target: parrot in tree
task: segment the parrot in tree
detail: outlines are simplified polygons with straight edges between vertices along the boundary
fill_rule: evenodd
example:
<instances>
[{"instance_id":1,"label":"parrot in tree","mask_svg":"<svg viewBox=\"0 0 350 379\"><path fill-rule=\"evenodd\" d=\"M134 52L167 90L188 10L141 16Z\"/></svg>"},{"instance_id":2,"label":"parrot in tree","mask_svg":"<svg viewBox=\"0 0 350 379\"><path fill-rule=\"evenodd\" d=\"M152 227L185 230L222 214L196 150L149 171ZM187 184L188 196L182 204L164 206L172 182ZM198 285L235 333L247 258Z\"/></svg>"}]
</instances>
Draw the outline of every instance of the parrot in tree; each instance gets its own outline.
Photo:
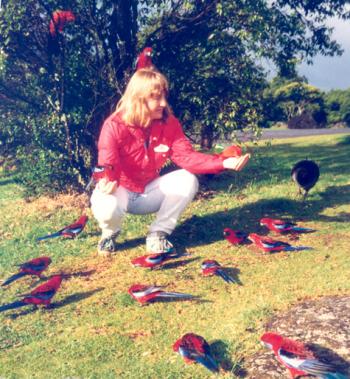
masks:
<instances>
[{"instance_id":1,"label":"parrot in tree","mask_svg":"<svg viewBox=\"0 0 350 379\"><path fill-rule=\"evenodd\" d=\"M160 298L175 299L187 300L196 298L195 296L188 294L173 292L167 292L162 290L162 287L158 286L149 286L140 284L136 284L129 287L128 293L137 301L142 305L144 304Z\"/></svg>"},{"instance_id":2,"label":"parrot in tree","mask_svg":"<svg viewBox=\"0 0 350 379\"><path fill-rule=\"evenodd\" d=\"M169 252L152 254L141 256L134 259L131 262L134 267L141 267L153 269L154 268L160 266L165 262L171 259L177 258L181 255L178 254L173 250Z\"/></svg>"},{"instance_id":3,"label":"parrot in tree","mask_svg":"<svg viewBox=\"0 0 350 379\"><path fill-rule=\"evenodd\" d=\"M279 219L266 218L262 218L260 221L260 225L265 226L271 231L273 231L279 233L310 233L315 231L314 229L301 227L297 226L297 224L293 222L286 221Z\"/></svg>"},{"instance_id":4,"label":"parrot in tree","mask_svg":"<svg viewBox=\"0 0 350 379\"><path fill-rule=\"evenodd\" d=\"M230 228L225 228L223 232L223 234L227 241L234 245L241 244L247 241L248 233L246 233L242 231L237 230L233 230Z\"/></svg>"},{"instance_id":5,"label":"parrot in tree","mask_svg":"<svg viewBox=\"0 0 350 379\"><path fill-rule=\"evenodd\" d=\"M173 350L181 355L184 359L187 364L195 362L202 364L205 367L212 372L218 372L219 370L218 365L213 358L210 351L210 347L203 337L200 336L193 333L187 333L175 342L173 346Z\"/></svg>"},{"instance_id":6,"label":"parrot in tree","mask_svg":"<svg viewBox=\"0 0 350 379\"><path fill-rule=\"evenodd\" d=\"M112 173L113 166L111 165L98 165L93 168L91 179L89 181L86 187L85 186L85 191L88 191L91 186L93 183L97 183L100 179L105 178L109 179L108 180L108 181L112 181L114 180L111 175Z\"/></svg>"},{"instance_id":7,"label":"parrot in tree","mask_svg":"<svg viewBox=\"0 0 350 379\"><path fill-rule=\"evenodd\" d=\"M228 283L235 283L236 281L224 271L223 267L215 260L205 260L204 262L203 260L201 267L203 276L211 276L215 275L219 276Z\"/></svg>"},{"instance_id":8,"label":"parrot in tree","mask_svg":"<svg viewBox=\"0 0 350 379\"><path fill-rule=\"evenodd\" d=\"M278 334L269 332L264 334L261 338L262 343L267 347L273 351L278 361L288 369L293 379L302 376L311 375L321 379L345 379L349 377L337 371L335 367L328 363L318 360L310 349L303 343L287 338L285 338Z\"/></svg>"},{"instance_id":9,"label":"parrot in tree","mask_svg":"<svg viewBox=\"0 0 350 379\"><path fill-rule=\"evenodd\" d=\"M147 47L143 49L143 50L139 55L137 59L136 66L136 71L140 69L150 68L154 68L154 66L152 62L153 49L151 47Z\"/></svg>"},{"instance_id":10,"label":"parrot in tree","mask_svg":"<svg viewBox=\"0 0 350 379\"><path fill-rule=\"evenodd\" d=\"M76 18L73 12L68 10L57 10L53 12L51 20L49 26L50 35L55 38L57 34L57 32L63 32L65 25L70 22L74 22Z\"/></svg>"},{"instance_id":11,"label":"parrot in tree","mask_svg":"<svg viewBox=\"0 0 350 379\"><path fill-rule=\"evenodd\" d=\"M19 265L19 272L13 275L1 284L4 286L8 285L14 281L26 275L34 275L40 277L41 277L42 272L47 269L51 262L51 258L44 256L43 257L39 257Z\"/></svg>"},{"instance_id":12,"label":"parrot in tree","mask_svg":"<svg viewBox=\"0 0 350 379\"><path fill-rule=\"evenodd\" d=\"M71 224L67 226L52 234L37 238L37 241L45 240L46 239L53 238L61 236L72 239L82 232L88 220L88 216L84 215L82 215L78 220Z\"/></svg>"},{"instance_id":13,"label":"parrot in tree","mask_svg":"<svg viewBox=\"0 0 350 379\"><path fill-rule=\"evenodd\" d=\"M23 306L32 305L38 306L39 305L43 305L47 307L49 306L53 297L56 293L60 286L62 281L62 275L55 275L46 282L42 284L36 288L28 294L21 295L23 299L6 305L0 306L0 312L21 307Z\"/></svg>"},{"instance_id":14,"label":"parrot in tree","mask_svg":"<svg viewBox=\"0 0 350 379\"><path fill-rule=\"evenodd\" d=\"M263 236L254 233L250 233L252 234L249 234L248 239L252 242L258 247L266 252L270 252L275 251L275 252L282 251L292 251L309 250L312 248L305 246L293 246L286 242L275 240L271 238Z\"/></svg>"}]
</instances>

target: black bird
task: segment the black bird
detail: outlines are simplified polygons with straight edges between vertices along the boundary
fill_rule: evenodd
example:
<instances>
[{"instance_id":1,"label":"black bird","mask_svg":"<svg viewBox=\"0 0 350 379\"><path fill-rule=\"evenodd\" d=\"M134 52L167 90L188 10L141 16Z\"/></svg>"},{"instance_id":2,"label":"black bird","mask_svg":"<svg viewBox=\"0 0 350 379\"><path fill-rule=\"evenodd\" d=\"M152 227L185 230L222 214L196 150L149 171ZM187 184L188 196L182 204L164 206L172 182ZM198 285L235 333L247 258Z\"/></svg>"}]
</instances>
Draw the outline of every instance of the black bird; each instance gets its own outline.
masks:
<instances>
[{"instance_id":1,"label":"black bird","mask_svg":"<svg viewBox=\"0 0 350 379\"><path fill-rule=\"evenodd\" d=\"M319 167L314 161L310 160L303 160L296 163L292 169L291 174L292 178L296 183L299 187L299 193L301 194L303 188L304 192L303 199L305 199L310 189L315 185L318 180L320 173Z\"/></svg>"}]
</instances>

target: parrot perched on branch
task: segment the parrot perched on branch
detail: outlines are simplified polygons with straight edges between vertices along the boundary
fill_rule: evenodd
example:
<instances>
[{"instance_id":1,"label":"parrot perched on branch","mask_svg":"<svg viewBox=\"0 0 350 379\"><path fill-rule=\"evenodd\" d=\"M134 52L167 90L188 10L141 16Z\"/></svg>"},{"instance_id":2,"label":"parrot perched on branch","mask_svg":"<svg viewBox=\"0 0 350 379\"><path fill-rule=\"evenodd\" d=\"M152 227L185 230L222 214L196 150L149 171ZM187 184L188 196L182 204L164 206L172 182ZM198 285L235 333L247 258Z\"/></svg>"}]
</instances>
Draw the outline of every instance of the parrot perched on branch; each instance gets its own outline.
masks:
<instances>
[{"instance_id":1,"label":"parrot perched on branch","mask_svg":"<svg viewBox=\"0 0 350 379\"><path fill-rule=\"evenodd\" d=\"M187 333L175 342L173 346L173 350L181 355L184 359L187 364L195 362L202 364L205 367L212 372L218 372L219 370L218 365L213 358L210 351L210 347L203 337L200 336L193 333Z\"/></svg>"},{"instance_id":2,"label":"parrot perched on branch","mask_svg":"<svg viewBox=\"0 0 350 379\"><path fill-rule=\"evenodd\" d=\"M67 226L52 234L37 238L37 241L53 238L61 236L72 239L82 232L88 220L88 216L84 215L82 215L77 221Z\"/></svg>"},{"instance_id":3,"label":"parrot perched on branch","mask_svg":"<svg viewBox=\"0 0 350 379\"><path fill-rule=\"evenodd\" d=\"M158 286L150 286L138 284L134 284L129 288L128 293L137 301L142 305L144 304L160 298L186 300L195 299L196 297L192 295L183 293L171 292L162 291L162 287Z\"/></svg>"},{"instance_id":4,"label":"parrot perched on branch","mask_svg":"<svg viewBox=\"0 0 350 379\"><path fill-rule=\"evenodd\" d=\"M301 227L296 224L297 223L286 221L279 219L266 218L262 218L260 221L260 225L265 226L271 231L273 231L279 233L310 233L315 231L314 229Z\"/></svg>"},{"instance_id":5,"label":"parrot perched on branch","mask_svg":"<svg viewBox=\"0 0 350 379\"><path fill-rule=\"evenodd\" d=\"M261 338L262 343L267 347L273 351L278 361L288 369L293 379L302 376L311 375L321 379L345 379L349 377L337 371L335 367L329 363L323 362L317 359L314 354L307 345L282 336L278 334L269 332L264 334Z\"/></svg>"},{"instance_id":6,"label":"parrot perched on branch","mask_svg":"<svg viewBox=\"0 0 350 379\"><path fill-rule=\"evenodd\" d=\"M151 47L147 47L143 49L143 50L139 55L136 62L136 71L140 69L150 68L150 69L154 68L154 66L152 60L153 50Z\"/></svg>"},{"instance_id":7,"label":"parrot perched on branch","mask_svg":"<svg viewBox=\"0 0 350 379\"><path fill-rule=\"evenodd\" d=\"M203 260L201 267L203 276L211 276L216 275L221 277L225 282L230 283L235 283L236 281L224 271L224 268L215 260L205 260L204 262Z\"/></svg>"},{"instance_id":8,"label":"parrot perched on branch","mask_svg":"<svg viewBox=\"0 0 350 379\"><path fill-rule=\"evenodd\" d=\"M292 251L307 250L311 250L311 248L306 246L293 246L288 243L283 241L275 240L271 238L263 236L254 233L250 233L252 234L249 234L248 239L252 242L259 248L266 252L271 252L276 251L274 252L283 251Z\"/></svg>"},{"instance_id":9,"label":"parrot perched on branch","mask_svg":"<svg viewBox=\"0 0 350 379\"><path fill-rule=\"evenodd\" d=\"M23 299L6 305L0 306L0 312L25 306L30 305L34 305L36 306L41 305L49 307L51 300L56 293L60 286L62 281L62 275L55 275L46 282L42 284L36 288L28 294L21 295Z\"/></svg>"},{"instance_id":10,"label":"parrot perched on branch","mask_svg":"<svg viewBox=\"0 0 350 379\"><path fill-rule=\"evenodd\" d=\"M234 245L241 244L247 242L248 233L242 232L244 231L234 230L230 228L225 228L223 232L223 234L227 241Z\"/></svg>"},{"instance_id":11,"label":"parrot perched on branch","mask_svg":"<svg viewBox=\"0 0 350 379\"><path fill-rule=\"evenodd\" d=\"M43 257L39 257L19 265L19 272L13 275L6 280L2 283L2 286L5 286L22 277L28 275L32 275L40 277L42 272L47 269L51 262L51 258L44 256Z\"/></svg>"},{"instance_id":12,"label":"parrot perched on branch","mask_svg":"<svg viewBox=\"0 0 350 379\"><path fill-rule=\"evenodd\" d=\"M51 20L49 26L50 34L52 37L56 37L57 33L58 32L62 33L66 24L70 22L74 22L76 18L73 12L68 10L57 10L53 12Z\"/></svg>"}]
</instances>

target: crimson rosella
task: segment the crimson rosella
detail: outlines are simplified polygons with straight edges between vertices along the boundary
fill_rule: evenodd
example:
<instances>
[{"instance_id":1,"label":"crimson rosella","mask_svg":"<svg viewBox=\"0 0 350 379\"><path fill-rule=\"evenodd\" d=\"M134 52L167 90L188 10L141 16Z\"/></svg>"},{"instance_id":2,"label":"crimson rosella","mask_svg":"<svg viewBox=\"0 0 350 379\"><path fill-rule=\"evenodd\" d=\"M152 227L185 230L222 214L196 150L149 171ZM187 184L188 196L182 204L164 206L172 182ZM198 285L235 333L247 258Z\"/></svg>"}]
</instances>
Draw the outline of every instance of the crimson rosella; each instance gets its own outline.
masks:
<instances>
[{"instance_id":1,"label":"crimson rosella","mask_svg":"<svg viewBox=\"0 0 350 379\"><path fill-rule=\"evenodd\" d=\"M132 260L131 262L134 267L141 267L153 269L153 268L161 266L163 263L171 259L178 258L180 255L176 253L176 252L172 250L173 251L162 253L150 254L138 257Z\"/></svg>"},{"instance_id":2,"label":"crimson rosella","mask_svg":"<svg viewBox=\"0 0 350 379\"><path fill-rule=\"evenodd\" d=\"M249 234L248 239L252 242L259 248L266 252L273 252L273 251L277 252L282 251L292 251L309 250L312 248L305 246L293 246L286 242L277 240L264 236L259 235L254 233L250 233L252 234Z\"/></svg>"},{"instance_id":3,"label":"crimson rosella","mask_svg":"<svg viewBox=\"0 0 350 379\"><path fill-rule=\"evenodd\" d=\"M32 275L36 276L41 277L42 272L50 265L51 261L52 260L48 257L44 256L43 257L39 257L19 265L19 272L15 274L10 277L5 281L2 284L2 286L5 286L22 277L28 275Z\"/></svg>"},{"instance_id":4,"label":"crimson rosella","mask_svg":"<svg viewBox=\"0 0 350 379\"><path fill-rule=\"evenodd\" d=\"M66 24L70 22L74 22L76 18L73 12L68 10L57 10L53 12L51 20L49 26L50 33L52 37L56 37L58 31L59 32L63 32L63 30Z\"/></svg>"},{"instance_id":5,"label":"crimson rosella","mask_svg":"<svg viewBox=\"0 0 350 379\"><path fill-rule=\"evenodd\" d=\"M216 275L221 277L225 282L230 283L235 283L236 281L224 271L224 268L215 260L205 260L204 262L203 260L201 267L203 276L211 276Z\"/></svg>"},{"instance_id":6,"label":"crimson rosella","mask_svg":"<svg viewBox=\"0 0 350 379\"><path fill-rule=\"evenodd\" d=\"M152 62L152 58L153 50L151 47L147 47L143 49L143 50L139 55L137 59L136 66L136 70L148 68L153 68L154 66Z\"/></svg>"},{"instance_id":7,"label":"crimson rosella","mask_svg":"<svg viewBox=\"0 0 350 379\"><path fill-rule=\"evenodd\" d=\"M285 338L278 334L269 332L264 334L261 338L262 343L267 347L273 351L278 361L288 369L292 378L296 378L300 376L312 375L318 378L327 379L345 379L349 377L337 372L336 368L330 364L317 359L312 351L303 343L287 338Z\"/></svg>"},{"instance_id":8,"label":"crimson rosella","mask_svg":"<svg viewBox=\"0 0 350 379\"><path fill-rule=\"evenodd\" d=\"M85 192L86 190L87 192L93 183L97 183L100 179L105 178L109 181L114 181L113 174L113 166L111 165L98 165L93 168L93 169L91 178L85 188Z\"/></svg>"},{"instance_id":9,"label":"crimson rosella","mask_svg":"<svg viewBox=\"0 0 350 379\"><path fill-rule=\"evenodd\" d=\"M43 305L47 307L49 306L53 297L56 293L60 286L62 281L62 275L55 275L46 282L42 284L36 288L28 294L21 295L23 299L6 305L0 306L0 312L28 305Z\"/></svg>"},{"instance_id":10,"label":"crimson rosella","mask_svg":"<svg viewBox=\"0 0 350 379\"><path fill-rule=\"evenodd\" d=\"M131 296L142 305L160 298L173 299L179 299L184 300L195 299L196 297L192 295L183 293L171 292L167 292L162 290L160 286L150 286L139 284L135 284L130 287L128 292Z\"/></svg>"},{"instance_id":11,"label":"crimson rosella","mask_svg":"<svg viewBox=\"0 0 350 379\"><path fill-rule=\"evenodd\" d=\"M179 353L184 359L186 363L191 363L196 362L201 364L211 371L214 372L219 372L218 365L213 358L210 351L210 347L203 337L200 336L193 333L187 333L175 342L173 346L174 351Z\"/></svg>"},{"instance_id":12,"label":"crimson rosella","mask_svg":"<svg viewBox=\"0 0 350 379\"><path fill-rule=\"evenodd\" d=\"M297 223L286 221L279 219L266 218L262 218L260 221L260 225L265 226L271 231L273 231L279 233L310 233L315 231L314 229L301 227L296 224Z\"/></svg>"},{"instance_id":13,"label":"crimson rosella","mask_svg":"<svg viewBox=\"0 0 350 379\"><path fill-rule=\"evenodd\" d=\"M82 232L88 220L88 216L84 215L82 215L77 221L67 226L52 234L37 238L37 241L45 240L46 239L53 238L61 236L72 239Z\"/></svg>"},{"instance_id":14,"label":"crimson rosella","mask_svg":"<svg viewBox=\"0 0 350 379\"><path fill-rule=\"evenodd\" d=\"M234 230L230 228L225 228L223 232L223 234L227 241L234 245L241 244L247 241L248 233L242 232L244 231Z\"/></svg>"}]
</instances>

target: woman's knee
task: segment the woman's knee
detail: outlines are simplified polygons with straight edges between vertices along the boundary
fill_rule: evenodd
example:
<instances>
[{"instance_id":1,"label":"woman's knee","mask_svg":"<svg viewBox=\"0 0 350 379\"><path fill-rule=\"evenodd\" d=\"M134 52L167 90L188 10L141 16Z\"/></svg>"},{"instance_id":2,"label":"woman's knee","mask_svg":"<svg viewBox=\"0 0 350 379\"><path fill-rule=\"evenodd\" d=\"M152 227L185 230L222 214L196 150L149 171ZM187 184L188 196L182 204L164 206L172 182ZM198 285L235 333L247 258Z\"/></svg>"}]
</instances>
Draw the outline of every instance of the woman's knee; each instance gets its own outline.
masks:
<instances>
[{"instance_id":1,"label":"woman's knee","mask_svg":"<svg viewBox=\"0 0 350 379\"><path fill-rule=\"evenodd\" d=\"M94 216L99 222L112 220L115 216L118 206L118 202L116 197L112 195L103 194L99 193L93 193L91 200L91 209Z\"/></svg>"},{"instance_id":2,"label":"woman's knee","mask_svg":"<svg viewBox=\"0 0 350 379\"><path fill-rule=\"evenodd\" d=\"M161 187L164 191L168 193L172 193L185 196L194 196L197 192L199 187L199 183L197 177L193 174L183 169L182 170L178 170L166 175L168 176Z\"/></svg>"}]
</instances>

